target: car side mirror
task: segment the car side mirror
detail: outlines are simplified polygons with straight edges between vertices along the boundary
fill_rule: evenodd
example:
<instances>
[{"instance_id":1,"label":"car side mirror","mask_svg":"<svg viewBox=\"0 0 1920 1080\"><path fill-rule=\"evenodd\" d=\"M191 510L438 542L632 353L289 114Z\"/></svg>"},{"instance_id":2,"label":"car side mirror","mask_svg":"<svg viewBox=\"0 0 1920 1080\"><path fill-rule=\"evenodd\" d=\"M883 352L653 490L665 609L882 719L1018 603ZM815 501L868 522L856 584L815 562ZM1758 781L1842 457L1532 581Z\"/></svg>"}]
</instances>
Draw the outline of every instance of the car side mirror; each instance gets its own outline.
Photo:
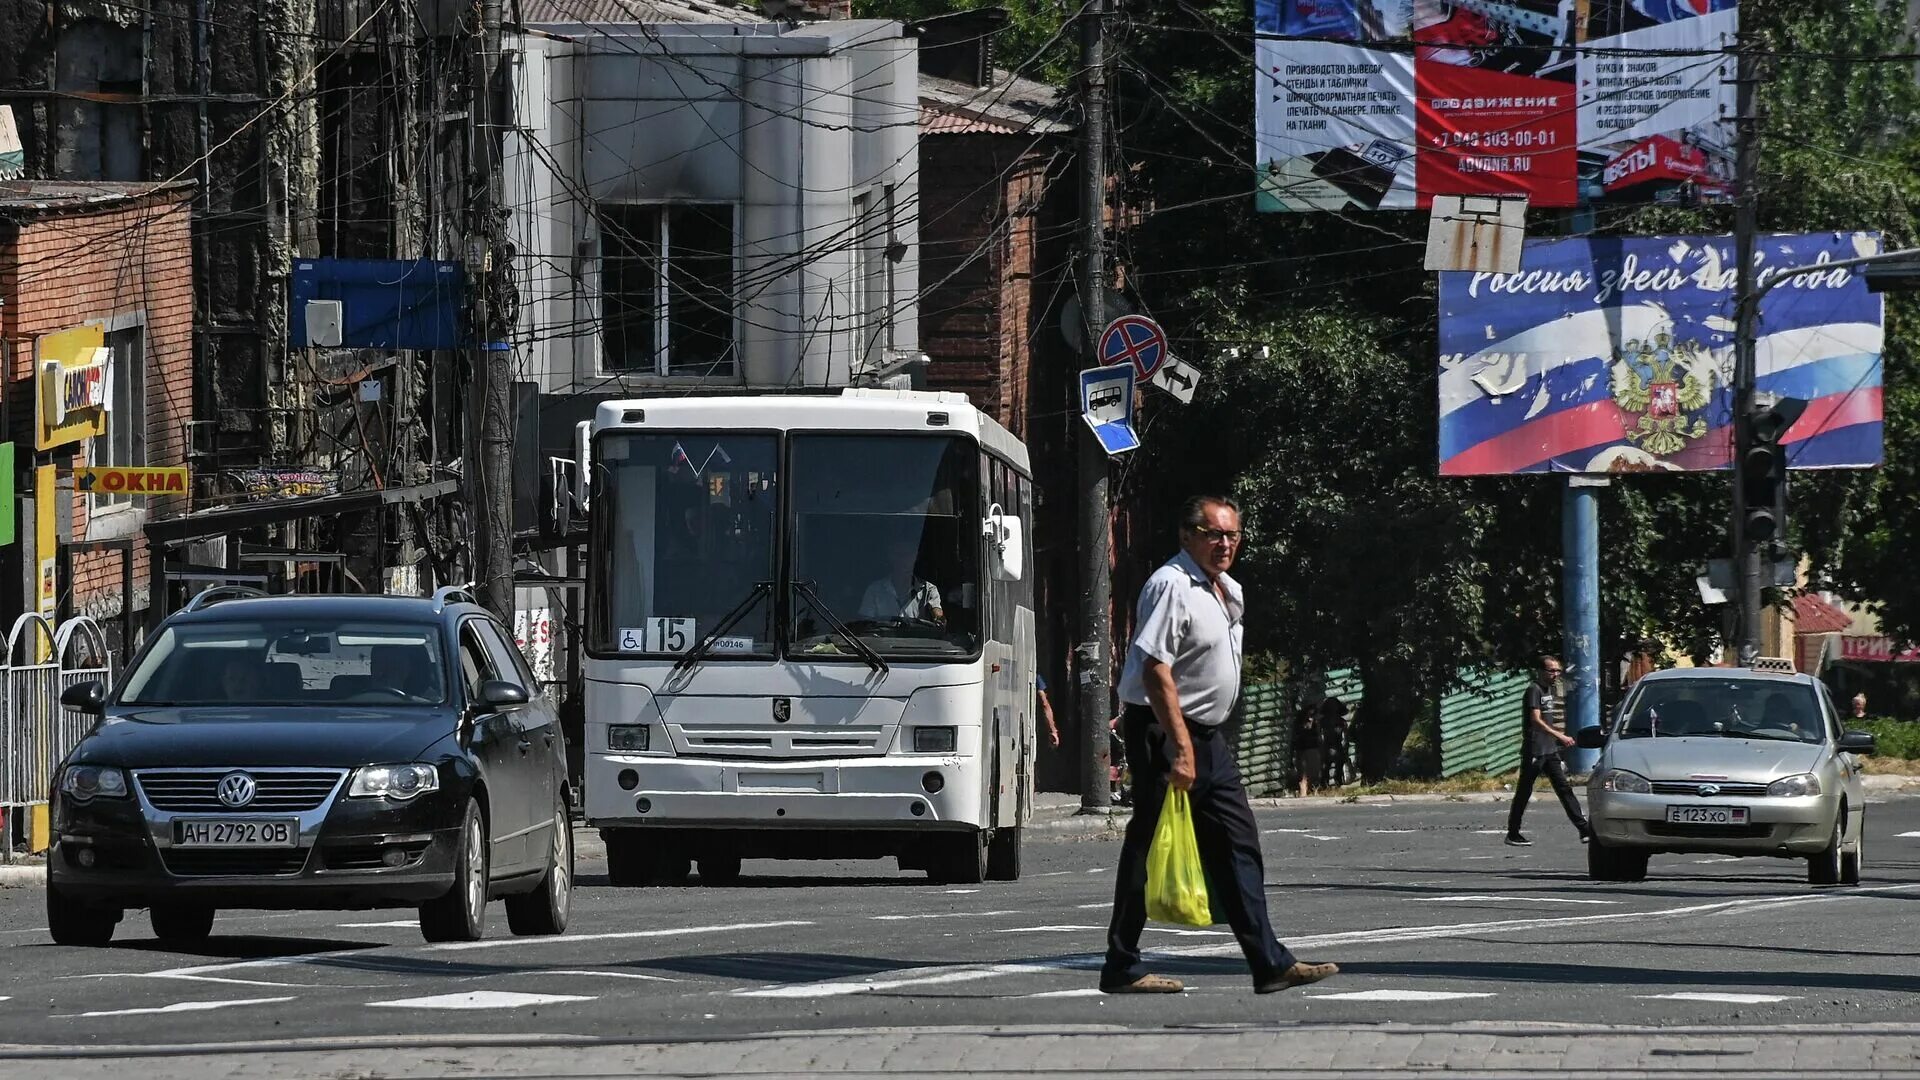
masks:
<instances>
[{"instance_id":1,"label":"car side mirror","mask_svg":"<svg viewBox=\"0 0 1920 1080\"><path fill-rule=\"evenodd\" d=\"M527 704L530 699L527 690L510 682L495 679L482 682L478 689L478 703L489 711L495 711L513 708Z\"/></svg>"},{"instance_id":2,"label":"car side mirror","mask_svg":"<svg viewBox=\"0 0 1920 1080\"><path fill-rule=\"evenodd\" d=\"M60 701L63 706L91 715L101 715L104 711L106 692L104 683L97 680L90 680L69 686L62 691Z\"/></svg>"},{"instance_id":3,"label":"car side mirror","mask_svg":"<svg viewBox=\"0 0 1920 1080\"><path fill-rule=\"evenodd\" d=\"M1844 732L1838 742L1838 749L1844 752L1866 755L1873 755L1876 751L1876 739L1873 733L1858 731Z\"/></svg>"},{"instance_id":4,"label":"car side mirror","mask_svg":"<svg viewBox=\"0 0 1920 1080\"><path fill-rule=\"evenodd\" d=\"M1593 725L1577 729L1574 735L1575 741L1577 746L1584 749L1602 749L1607 744L1607 729L1601 725Z\"/></svg>"}]
</instances>

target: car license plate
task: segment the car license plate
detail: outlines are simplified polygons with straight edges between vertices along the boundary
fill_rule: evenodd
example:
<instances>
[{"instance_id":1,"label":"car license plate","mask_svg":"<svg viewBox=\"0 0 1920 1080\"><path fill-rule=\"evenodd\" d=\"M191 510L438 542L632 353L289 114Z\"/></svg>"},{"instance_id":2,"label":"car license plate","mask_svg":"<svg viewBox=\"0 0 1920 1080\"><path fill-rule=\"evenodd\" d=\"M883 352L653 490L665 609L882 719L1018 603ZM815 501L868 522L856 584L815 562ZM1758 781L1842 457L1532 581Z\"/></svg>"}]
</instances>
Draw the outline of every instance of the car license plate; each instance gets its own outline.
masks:
<instances>
[{"instance_id":1,"label":"car license plate","mask_svg":"<svg viewBox=\"0 0 1920 1080\"><path fill-rule=\"evenodd\" d=\"M239 820L188 819L174 821L174 847L259 848L296 847L299 823L294 819Z\"/></svg>"},{"instance_id":2,"label":"car license plate","mask_svg":"<svg viewBox=\"0 0 1920 1080\"><path fill-rule=\"evenodd\" d=\"M1736 806L1669 805L1666 809L1666 821L1670 823L1698 825L1744 825L1748 823L1748 808Z\"/></svg>"}]
</instances>

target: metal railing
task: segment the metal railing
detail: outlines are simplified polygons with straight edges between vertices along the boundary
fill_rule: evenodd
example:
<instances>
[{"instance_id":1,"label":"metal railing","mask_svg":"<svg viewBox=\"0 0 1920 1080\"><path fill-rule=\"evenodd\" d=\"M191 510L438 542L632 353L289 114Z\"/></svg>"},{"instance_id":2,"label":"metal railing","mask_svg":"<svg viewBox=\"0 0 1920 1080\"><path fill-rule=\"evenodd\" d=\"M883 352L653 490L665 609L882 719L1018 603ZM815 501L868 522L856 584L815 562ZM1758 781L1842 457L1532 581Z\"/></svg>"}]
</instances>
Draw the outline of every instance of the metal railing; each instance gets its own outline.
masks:
<instances>
[{"instance_id":1,"label":"metal railing","mask_svg":"<svg viewBox=\"0 0 1920 1080\"><path fill-rule=\"evenodd\" d=\"M92 680L111 682L112 658L99 624L82 615L57 626L36 612L20 615L8 633L4 666L0 666L0 811L7 819L6 831L0 833L0 861L11 861L16 814L47 801L58 763L91 729L97 718L60 705L59 696L68 687Z\"/></svg>"}]
</instances>

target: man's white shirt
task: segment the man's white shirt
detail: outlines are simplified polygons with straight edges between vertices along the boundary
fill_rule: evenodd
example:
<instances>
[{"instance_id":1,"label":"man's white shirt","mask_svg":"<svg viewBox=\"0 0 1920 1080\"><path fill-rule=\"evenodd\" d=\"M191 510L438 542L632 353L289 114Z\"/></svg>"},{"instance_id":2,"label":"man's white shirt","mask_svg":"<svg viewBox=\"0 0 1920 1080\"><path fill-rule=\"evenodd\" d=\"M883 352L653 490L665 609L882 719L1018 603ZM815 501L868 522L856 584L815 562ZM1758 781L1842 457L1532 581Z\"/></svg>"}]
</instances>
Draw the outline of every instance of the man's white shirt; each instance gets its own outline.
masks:
<instances>
[{"instance_id":1,"label":"man's white shirt","mask_svg":"<svg viewBox=\"0 0 1920 1080\"><path fill-rule=\"evenodd\" d=\"M929 582L917 578L913 579L903 598L890 575L879 579L867 588L860 604L859 613L862 617L876 619L903 619L930 622L936 621L936 613L943 609L938 589Z\"/></svg>"}]
</instances>

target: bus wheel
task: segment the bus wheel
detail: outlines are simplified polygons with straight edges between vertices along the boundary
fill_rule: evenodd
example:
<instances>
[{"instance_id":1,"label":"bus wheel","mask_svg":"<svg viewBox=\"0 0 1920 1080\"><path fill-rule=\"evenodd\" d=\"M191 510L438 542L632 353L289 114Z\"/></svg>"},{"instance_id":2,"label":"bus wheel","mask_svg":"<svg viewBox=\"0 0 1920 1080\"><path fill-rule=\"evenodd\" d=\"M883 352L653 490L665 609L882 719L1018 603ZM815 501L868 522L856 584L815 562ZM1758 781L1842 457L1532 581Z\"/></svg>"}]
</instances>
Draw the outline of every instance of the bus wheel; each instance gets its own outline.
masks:
<instances>
[{"instance_id":1,"label":"bus wheel","mask_svg":"<svg viewBox=\"0 0 1920 1080\"><path fill-rule=\"evenodd\" d=\"M988 850L987 880L1000 881L1018 881L1021 871L1021 851L1022 829L1015 827L995 829Z\"/></svg>"},{"instance_id":2,"label":"bus wheel","mask_svg":"<svg viewBox=\"0 0 1920 1080\"><path fill-rule=\"evenodd\" d=\"M946 837L934 865L929 871L929 879L946 884L977 884L988 877L988 854L987 833L983 830L971 830L965 833Z\"/></svg>"}]
</instances>

